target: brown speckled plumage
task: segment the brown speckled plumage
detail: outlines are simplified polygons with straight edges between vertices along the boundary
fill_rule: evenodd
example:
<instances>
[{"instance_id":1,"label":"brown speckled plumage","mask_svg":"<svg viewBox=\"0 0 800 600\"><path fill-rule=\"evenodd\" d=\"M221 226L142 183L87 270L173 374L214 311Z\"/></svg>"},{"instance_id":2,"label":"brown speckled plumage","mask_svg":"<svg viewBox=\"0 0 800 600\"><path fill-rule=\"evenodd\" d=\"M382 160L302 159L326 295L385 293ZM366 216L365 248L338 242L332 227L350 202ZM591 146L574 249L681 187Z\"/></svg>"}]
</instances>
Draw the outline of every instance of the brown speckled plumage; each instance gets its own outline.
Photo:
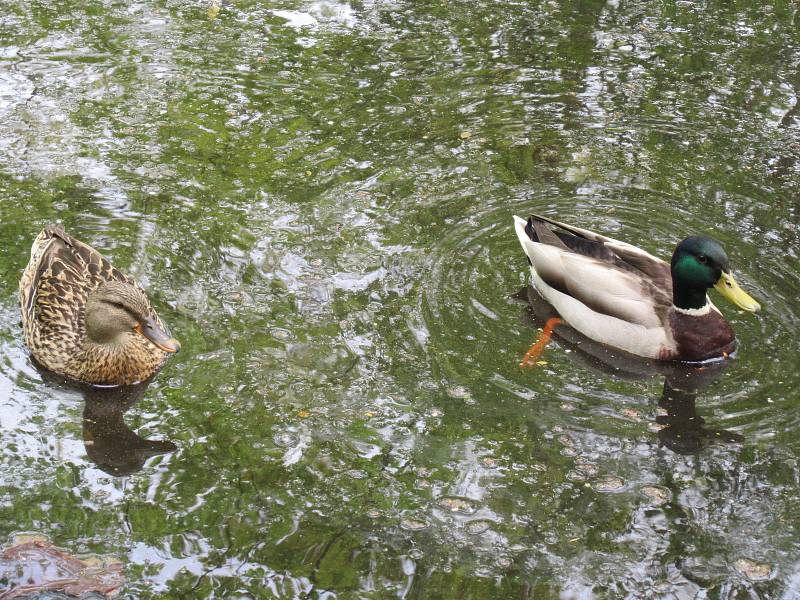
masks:
<instances>
[{"instance_id":1,"label":"brown speckled plumage","mask_svg":"<svg viewBox=\"0 0 800 600\"><path fill-rule=\"evenodd\" d=\"M89 296L104 284L114 282L142 308L143 313L166 332L165 327L150 304L144 292L135 281L121 272L93 248L68 235L60 226L48 226L34 239L30 260L22 275L19 286L20 305L25 341L35 359L44 367L72 379L95 384L129 384L146 379L157 371L169 354L133 330L123 334L113 343L96 343L87 336L86 307Z\"/></svg>"}]
</instances>

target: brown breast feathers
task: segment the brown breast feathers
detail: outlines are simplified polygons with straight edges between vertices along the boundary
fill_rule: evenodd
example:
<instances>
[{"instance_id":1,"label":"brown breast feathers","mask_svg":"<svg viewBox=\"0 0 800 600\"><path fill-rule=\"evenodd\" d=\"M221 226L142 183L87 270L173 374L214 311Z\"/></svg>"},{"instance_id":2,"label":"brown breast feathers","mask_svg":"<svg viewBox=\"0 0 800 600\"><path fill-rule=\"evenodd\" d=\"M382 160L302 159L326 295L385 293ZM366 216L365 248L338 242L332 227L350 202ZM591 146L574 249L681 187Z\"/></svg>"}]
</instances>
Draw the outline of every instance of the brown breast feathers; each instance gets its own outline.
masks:
<instances>
[{"instance_id":1,"label":"brown breast feathers","mask_svg":"<svg viewBox=\"0 0 800 600\"><path fill-rule=\"evenodd\" d=\"M669 313L669 322L676 345L678 360L696 361L719 357L734 351L736 347L735 335L731 327L721 314L712 309L706 315L692 316L673 309Z\"/></svg>"}]
</instances>

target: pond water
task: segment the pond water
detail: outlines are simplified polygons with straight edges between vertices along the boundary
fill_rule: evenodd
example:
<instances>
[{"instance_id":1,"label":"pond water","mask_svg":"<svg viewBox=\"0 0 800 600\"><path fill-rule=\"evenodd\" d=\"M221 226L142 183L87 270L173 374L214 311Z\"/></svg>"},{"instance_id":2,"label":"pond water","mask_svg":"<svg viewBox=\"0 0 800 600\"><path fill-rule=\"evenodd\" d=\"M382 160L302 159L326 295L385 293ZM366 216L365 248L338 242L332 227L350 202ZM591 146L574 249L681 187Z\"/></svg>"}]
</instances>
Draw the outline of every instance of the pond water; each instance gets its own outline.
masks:
<instances>
[{"instance_id":1,"label":"pond water","mask_svg":"<svg viewBox=\"0 0 800 600\"><path fill-rule=\"evenodd\" d=\"M5 0L0 11L0 412L0 543L23 531L43 535L68 552L113 555L124 561L127 598L617 598L800 598L800 374L799 235L800 207L800 8L796 2L422 0L328 2L229 0ZM583 341L557 336L533 370L518 367L543 321L527 300L527 264L513 232L511 215L538 212L623 239L666 258L685 235L706 232L725 243L739 281L765 308L755 317L718 301L742 343L736 359L699 385L683 386L680 373L628 373L626 360L610 369L587 357ZM71 388L34 369L21 338L16 284L38 230L57 220L142 283L183 347L147 388L122 395Z\"/></svg>"}]
</instances>

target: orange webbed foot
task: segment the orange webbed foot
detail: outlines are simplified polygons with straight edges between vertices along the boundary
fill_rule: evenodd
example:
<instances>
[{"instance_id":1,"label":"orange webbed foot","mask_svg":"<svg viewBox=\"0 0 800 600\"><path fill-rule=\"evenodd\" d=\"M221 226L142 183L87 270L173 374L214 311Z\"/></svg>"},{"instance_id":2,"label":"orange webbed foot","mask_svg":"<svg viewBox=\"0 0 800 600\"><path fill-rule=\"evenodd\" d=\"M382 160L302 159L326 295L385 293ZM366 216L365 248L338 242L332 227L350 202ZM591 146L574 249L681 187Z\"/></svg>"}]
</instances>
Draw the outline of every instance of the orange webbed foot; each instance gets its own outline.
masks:
<instances>
[{"instance_id":1,"label":"orange webbed foot","mask_svg":"<svg viewBox=\"0 0 800 600\"><path fill-rule=\"evenodd\" d=\"M548 319L537 341L529 348L519 365L521 368L534 366L537 362L550 340L555 327L563 322L559 317L553 317Z\"/></svg>"}]
</instances>

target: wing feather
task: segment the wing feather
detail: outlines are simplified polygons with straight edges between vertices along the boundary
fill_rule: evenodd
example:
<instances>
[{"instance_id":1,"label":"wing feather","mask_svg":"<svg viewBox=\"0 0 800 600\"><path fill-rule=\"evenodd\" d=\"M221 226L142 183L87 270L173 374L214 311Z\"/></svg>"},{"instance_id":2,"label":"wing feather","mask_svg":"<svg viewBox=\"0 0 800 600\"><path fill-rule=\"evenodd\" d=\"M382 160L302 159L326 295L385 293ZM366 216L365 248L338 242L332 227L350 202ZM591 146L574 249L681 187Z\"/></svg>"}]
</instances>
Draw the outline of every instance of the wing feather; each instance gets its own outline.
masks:
<instances>
[{"instance_id":1,"label":"wing feather","mask_svg":"<svg viewBox=\"0 0 800 600\"><path fill-rule=\"evenodd\" d=\"M596 312L648 328L661 326L671 302L671 277L668 264L636 247L590 231L563 224L547 218L534 216L528 223L515 215L515 230L535 272L549 287L573 298ZM530 234L538 235L543 225L536 226L536 219L562 228L570 233L559 235L559 244L547 244L548 238L543 236L540 241L532 240ZM571 240L567 238L571 233L576 237Z\"/></svg>"}]
</instances>

